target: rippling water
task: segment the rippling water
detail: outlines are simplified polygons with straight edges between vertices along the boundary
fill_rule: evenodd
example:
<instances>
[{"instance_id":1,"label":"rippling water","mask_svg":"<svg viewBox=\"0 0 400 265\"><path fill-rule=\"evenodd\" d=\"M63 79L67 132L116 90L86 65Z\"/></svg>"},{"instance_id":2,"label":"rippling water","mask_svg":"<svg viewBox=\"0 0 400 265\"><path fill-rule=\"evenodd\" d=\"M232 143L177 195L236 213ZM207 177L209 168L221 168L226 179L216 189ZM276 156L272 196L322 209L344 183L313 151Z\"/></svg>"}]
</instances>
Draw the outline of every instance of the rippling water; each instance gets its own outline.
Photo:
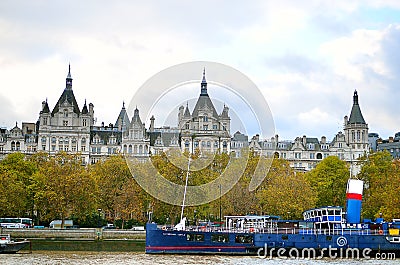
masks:
<instances>
[{"instance_id":1,"label":"rippling water","mask_svg":"<svg viewBox=\"0 0 400 265\"><path fill-rule=\"evenodd\" d=\"M270 265L285 264L295 265L306 264L311 264L315 265L323 263L324 264L359 265L372 264L370 265L381 264L385 264L390 265L399 264L399 260L353 260L337 259L309 260L277 259L262 259L255 256L248 257L236 256L215 256L171 255L148 255L141 253L120 253L88 252L51 252L47 251L37 252L30 254L8 254L0 255L0 264L15 265L22 265L38 264L43 265L52 264L66 265L85 264L102 264L113 265L117 264L152 265L186 264L213 265L237 264L246 265L266 264Z\"/></svg>"}]
</instances>

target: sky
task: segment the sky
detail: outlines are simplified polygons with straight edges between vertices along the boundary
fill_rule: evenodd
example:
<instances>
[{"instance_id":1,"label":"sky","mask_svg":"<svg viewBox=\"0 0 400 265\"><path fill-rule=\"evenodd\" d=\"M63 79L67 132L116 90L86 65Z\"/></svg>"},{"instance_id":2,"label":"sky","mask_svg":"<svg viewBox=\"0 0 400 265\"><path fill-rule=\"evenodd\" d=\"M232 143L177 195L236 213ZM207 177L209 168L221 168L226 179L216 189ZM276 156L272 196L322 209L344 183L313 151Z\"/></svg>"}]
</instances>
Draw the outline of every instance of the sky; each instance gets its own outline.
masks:
<instances>
[{"instance_id":1,"label":"sky","mask_svg":"<svg viewBox=\"0 0 400 265\"><path fill-rule=\"evenodd\" d=\"M255 83L267 102L275 122L275 130L281 139L292 140L299 136L333 139L336 133L343 130L343 116L350 115L354 90L358 92L361 110L371 132L377 132L384 140L400 131L400 115L397 115L400 93L400 4L398 0L379 1L299 1L295 0L265 1L176 1L117 1L1 0L0 8L0 127L13 128L16 122L36 122L44 99L53 109L65 86L65 80L70 62L74 94L81 109L85 101L93 103L97 125L115 123L123 102L129 103L139 87L155 74L171 66L192 61L210 61L227 65L241 72ZM187 98L192 99L199 95L188 93ZM199 81L203 72L199 69ZM134 103L140 109L140 102Z\"/></svg>"}]
</instances>

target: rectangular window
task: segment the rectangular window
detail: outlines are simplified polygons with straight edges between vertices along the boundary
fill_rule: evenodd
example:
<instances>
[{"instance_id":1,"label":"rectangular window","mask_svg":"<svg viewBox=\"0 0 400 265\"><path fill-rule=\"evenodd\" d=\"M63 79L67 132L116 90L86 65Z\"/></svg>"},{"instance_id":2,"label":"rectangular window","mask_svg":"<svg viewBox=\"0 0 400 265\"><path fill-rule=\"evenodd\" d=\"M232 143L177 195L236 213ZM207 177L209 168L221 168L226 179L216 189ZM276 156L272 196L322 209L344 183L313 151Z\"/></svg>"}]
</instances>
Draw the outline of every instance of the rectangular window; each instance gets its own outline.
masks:
<instances>
[{"instance_id":1,"label":"rectangular window","mask_svg":"<svg viewBox=\"0 0 400 265\"><path fill-rule=\"evenodd\" d=\"M214 242L225 243L229 243L229 235L227 234L212 234L211 237L211 241Z\"/></svg>"},{"instance_id":2,"label":"rectangular window","mask_svg":"<svg viewBox=\"0 0 400 265\"><path fill-rule=\"evenodd\" d=\"M253 242L253 237L250 235L237 235L235 238L235 243L252 244Z\"/></svg>"},{"instance_id":3,"label":"rectangular window","mask_svg":"<svg viewBox=\"0 0 400 265\"><path fill-rule=\"evenodd\" d=\"M63 120L65 121L63 121L63 126L68 126L68 121Z\"/></svg>"},{"instance_id":4,"label":"rectangular window","mask_svg":"<svg viewBox=\"0 0 400 265\"><path fill-rule=\"evenodd\" d=\"M84 146L85 145L81 146L81 151L84 152L86 151L86 147Z\"/></svg>"},{"instance_id":5,"label":"rectangular window","mask_svg":"<svg viewBox=\"0 0 400 265\"><path fill-rule=\"evenodd\" d=\"M187 241L194 241L203 242L204 240L204 234L187 234L186 239L187 237Z\"/></svg>"}]
</instances>

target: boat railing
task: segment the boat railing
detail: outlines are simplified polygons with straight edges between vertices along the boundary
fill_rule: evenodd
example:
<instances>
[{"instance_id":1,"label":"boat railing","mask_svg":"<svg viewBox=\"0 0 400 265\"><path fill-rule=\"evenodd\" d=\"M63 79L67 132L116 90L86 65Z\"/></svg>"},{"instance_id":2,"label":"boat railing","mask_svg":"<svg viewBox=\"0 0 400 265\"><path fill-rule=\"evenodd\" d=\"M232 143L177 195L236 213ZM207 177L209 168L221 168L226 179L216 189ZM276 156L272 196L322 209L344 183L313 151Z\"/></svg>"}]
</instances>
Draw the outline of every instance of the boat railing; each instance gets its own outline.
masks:
<instances>
[{"instance_id":1,"label":"boat railing","mask_svg":"<svg viewBox=\"0 0 400 265\"><path fill-rule=\"evenodd\" d=\"M289 228L267 227L243 227L245 228L230 227L230 228L222 226L223 227L213 226L187 226L185 231L202 232L211 232L234 233L251 233L274 234L292 234L315 235L389 235L388 231L375 229L374 230L368 229L357 229L345 228L325 229L303 228ZM163 228L163 230L174 230L172 226L168 228Z\"/></svg>"}]
</instances>

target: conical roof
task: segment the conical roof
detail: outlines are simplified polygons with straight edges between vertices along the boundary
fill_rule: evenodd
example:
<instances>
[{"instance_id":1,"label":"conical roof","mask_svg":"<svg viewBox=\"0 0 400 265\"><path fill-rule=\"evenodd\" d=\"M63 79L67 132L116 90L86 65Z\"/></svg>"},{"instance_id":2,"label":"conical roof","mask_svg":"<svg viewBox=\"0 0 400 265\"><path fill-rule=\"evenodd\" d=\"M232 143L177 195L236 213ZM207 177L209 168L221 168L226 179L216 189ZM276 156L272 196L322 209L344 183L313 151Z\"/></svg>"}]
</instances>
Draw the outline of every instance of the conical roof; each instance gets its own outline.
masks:
<instances>
[{"instance_id":1,"label":"conical roof","mask_svg":"<svg viewBox=\"0 0 400 265\"><path fill-rule=\"evenodd\" d=\"M358 96L357 91L355 91L353 97L353 104L348 124L365 124L365 121L361 112L361 110L358 101Z\"/></svg>"},{"instance_id":2,"label":"conical roof","mask_svg":"<svg viewBox=\"0 0 400 265\"><path fill-rule=\"evenodd\" d=\"M207 84L205 76L205 70L204 68L203 75L203 76L201 84L201 92L194 109L191 117L195 117L199 116L199 110L202 109L207 109L211 111L214 118L218 119L218 115L212 102L208 94L207 89Z\"/></svg>"}]
</instances>

